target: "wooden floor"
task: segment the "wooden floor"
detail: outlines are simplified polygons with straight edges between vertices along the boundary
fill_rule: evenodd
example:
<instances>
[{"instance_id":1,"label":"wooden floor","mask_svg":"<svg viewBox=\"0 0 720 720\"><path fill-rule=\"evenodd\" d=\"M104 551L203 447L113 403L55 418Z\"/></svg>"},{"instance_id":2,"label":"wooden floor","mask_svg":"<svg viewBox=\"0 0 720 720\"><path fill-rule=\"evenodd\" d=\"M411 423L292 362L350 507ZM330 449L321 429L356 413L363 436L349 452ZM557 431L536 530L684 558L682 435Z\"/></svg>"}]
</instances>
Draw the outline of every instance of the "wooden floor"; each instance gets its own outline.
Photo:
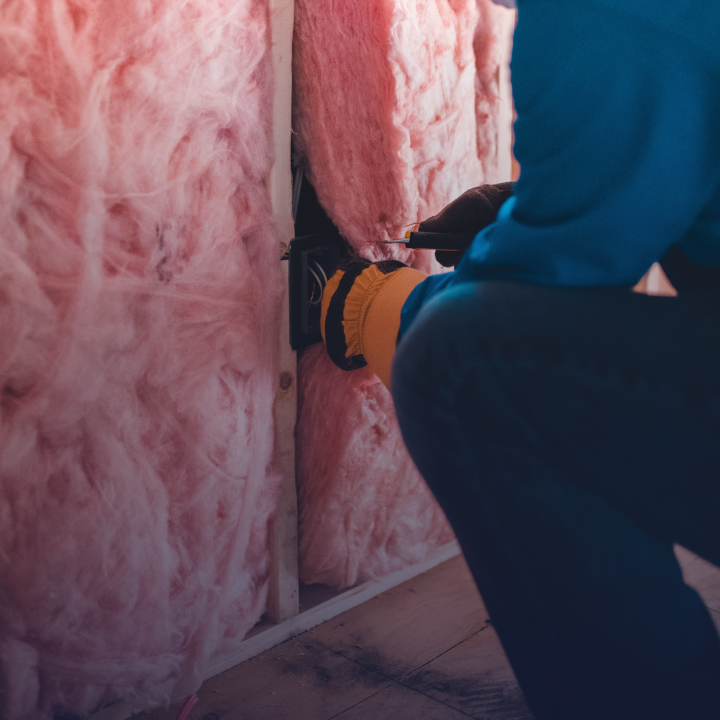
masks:
<instances>
[{"instance_id":1,"label":"wooden floor","mask_svg":"<svg viewBox=\"0 0 720 720\"><path fill-rule=\"evenodd\" d=\"M533 720L462 558L457 557L373 599L206 682L198 693L199 700L190 714L190 720L459 720L470 717L486 720ZM678 551L687 580L699 591L720 626L720 570L683 550ZM137 715L135 720L176 720L179 707Z\"/></svg>"}]
</instances>

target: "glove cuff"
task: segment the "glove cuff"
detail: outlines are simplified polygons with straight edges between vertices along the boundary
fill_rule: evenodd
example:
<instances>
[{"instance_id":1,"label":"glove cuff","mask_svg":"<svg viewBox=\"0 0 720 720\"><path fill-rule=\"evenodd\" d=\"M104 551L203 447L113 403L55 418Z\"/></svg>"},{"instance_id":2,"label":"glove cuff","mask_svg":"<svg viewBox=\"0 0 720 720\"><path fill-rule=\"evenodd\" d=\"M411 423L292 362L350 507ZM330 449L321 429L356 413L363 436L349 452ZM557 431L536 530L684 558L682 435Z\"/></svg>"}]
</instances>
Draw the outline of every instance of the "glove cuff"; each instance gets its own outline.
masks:
<instances>
[{"instance_id":1,"label":"glove cuff","mask_svg":"<svg viewBox=\"0 0 720 720\"><path fill-rule=\"evenodd\" d=\"M345 370L354 370L368 365L389 386L390 369L400 323L400 312L405 301L414 287L426 277L423 273L407 267L401 262L393 260L372 263L362 257L350 262L344 270L338 270L325 287L321 312L321 331L330 357L337 366Z\"/></svg>"}]
</instances>

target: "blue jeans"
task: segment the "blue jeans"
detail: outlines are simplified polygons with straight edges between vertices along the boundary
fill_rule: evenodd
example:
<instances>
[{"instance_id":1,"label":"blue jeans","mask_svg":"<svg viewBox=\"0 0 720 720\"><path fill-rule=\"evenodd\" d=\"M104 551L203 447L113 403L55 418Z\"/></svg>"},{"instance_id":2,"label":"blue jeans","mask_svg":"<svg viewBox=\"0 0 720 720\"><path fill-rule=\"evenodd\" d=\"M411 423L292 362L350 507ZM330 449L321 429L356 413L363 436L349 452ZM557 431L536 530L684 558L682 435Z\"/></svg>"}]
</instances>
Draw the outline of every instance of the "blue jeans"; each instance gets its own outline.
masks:
<instances>
[{"instance_id":1,"label":"blue jeans","mask_svg":"<svg viewBox=\"0 0 720 720\"><path fill-rule=\"evenodd\" d=\"M697 593L684 583L672 547L675 542L720 565L720 295L684 295L674 298L640 296L627 290L547 287L500 281L486 281L454 286L425 305L398 346L393 367L392 390L399 421L409 452L451 522L492 620L530 706L539 720L638 720L720 718L720 642L709 613Z\"/></svg>"}]
</instances>

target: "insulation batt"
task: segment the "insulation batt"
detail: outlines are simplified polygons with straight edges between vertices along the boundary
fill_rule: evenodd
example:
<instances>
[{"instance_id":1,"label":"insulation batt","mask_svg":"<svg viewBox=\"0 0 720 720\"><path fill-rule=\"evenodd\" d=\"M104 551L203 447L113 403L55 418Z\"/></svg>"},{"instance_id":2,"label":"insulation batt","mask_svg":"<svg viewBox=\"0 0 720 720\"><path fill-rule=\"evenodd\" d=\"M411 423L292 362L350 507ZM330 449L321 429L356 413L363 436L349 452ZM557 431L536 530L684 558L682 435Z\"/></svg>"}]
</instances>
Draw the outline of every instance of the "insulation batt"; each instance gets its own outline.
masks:
<instances>
[{"instance_id":1,"label":"insulation batt","mask_svg":"<svg viewBox=\"0 0 720 720\"><path fill-rule=\"evenodd\" d=\"M498 71L500 47L496 29L509 11L484 0L323 0L295 0L293 127L297 162L304 167L327 214L359 253L373 260L395 257L430 274L439 270L432 254L368 242L400 238L405 230L433 214L470 187L507 178L498 178ZM346 374L334 367L321 348L313 347L304 352L299 371L298 470L301 580L346 587L422 560L453 536L405 450L386 389L365 370Z\"/></svg>"},{"instance_id":2,"label":"insulation batt","mask_svg":"<svg viewBox=\"0 0 720 720\"><path fill-rule=\"evenodd\" d=\"M0 544L0 659L5 717L16 720L88 713L122 696L141 708L185 697L199 688L210 656L220 643L239 640L264 611L267 568L266 527L275 499L272 404L279 333L277 251L268 192L271 85L266 2L259 0L8 0L0 5Z\"/></svg>"},{"instance_id":3,"label":"insulation batt","mask_svg":"<svg viewBox=\"0 0 720 720\"><path fill-rule=\"evenodd\" d=\"M422 561L436 548L452 540L453 534L444 516L409 457L400 436L391 396L379 379L366 368L348 374L336 367L320 345L309 348L303 355L298 376L303 377L297 434L297 462L302 471L299 484L301 580L308 583L321 583L339 587L348 587ZM318 438L324 438L321 447L317 448Z\"/></svg>"}]
</instances>

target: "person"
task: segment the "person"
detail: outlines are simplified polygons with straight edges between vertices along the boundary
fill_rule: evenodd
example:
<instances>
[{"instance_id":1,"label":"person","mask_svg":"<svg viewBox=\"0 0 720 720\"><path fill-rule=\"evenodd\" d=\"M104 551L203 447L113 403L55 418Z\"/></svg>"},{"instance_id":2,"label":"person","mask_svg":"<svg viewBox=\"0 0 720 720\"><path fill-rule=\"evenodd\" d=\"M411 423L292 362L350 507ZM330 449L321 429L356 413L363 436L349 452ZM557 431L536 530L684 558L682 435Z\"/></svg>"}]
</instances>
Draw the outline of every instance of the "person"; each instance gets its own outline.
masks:
<instances>
[{"instance_id":1,"label":"person","mask_svg":"<svg viewBox=\"0 0 720 720\"><path fill-rule=\"evenodd\" d=\"M395 265L349 264L332 279L323 303L326 340L338 363L358 364L388 352L388 337L399 341L385 373L407 449L448 517L528 703L538 720L720 719L720 639L703 601L684 581L672 547L677 543L720 566L720 29L720 3L673 0L520 0L511 67L516 112L515 153L523 171L509 198L488 217L454 271L423 279ZM652 297L630 291L654 262L660 261L678 297ZM467 196L425 224L425 229L453 231L469 217ZM379 348L348 336L381 325L384 311L391 318ZM342 322L357 278L363 291L355 303L356 322ZM387 290L402 275L403 291ZM389 301L373 302L380 287ZM486 203L487 188L473 193Z\"/></svg>"}]
</instances>

